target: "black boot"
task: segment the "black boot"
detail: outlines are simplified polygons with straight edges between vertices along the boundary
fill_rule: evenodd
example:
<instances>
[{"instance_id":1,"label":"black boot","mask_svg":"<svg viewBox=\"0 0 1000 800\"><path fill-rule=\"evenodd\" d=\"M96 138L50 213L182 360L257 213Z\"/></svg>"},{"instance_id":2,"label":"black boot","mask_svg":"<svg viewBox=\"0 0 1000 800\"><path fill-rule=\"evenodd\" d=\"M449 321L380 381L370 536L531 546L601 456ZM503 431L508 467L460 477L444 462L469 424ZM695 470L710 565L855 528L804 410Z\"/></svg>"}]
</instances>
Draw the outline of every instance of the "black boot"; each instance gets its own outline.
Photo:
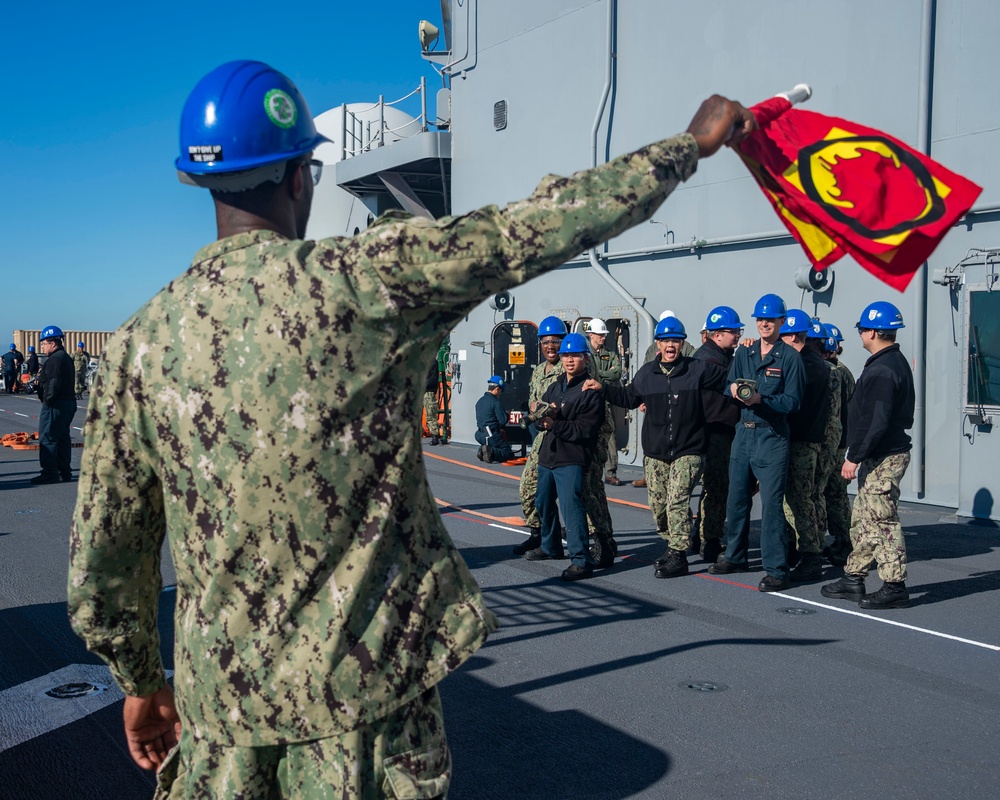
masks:
<instances>
[{"instance_id":1,"label":"black boot","mask_svg":"<svg viewBox=\"0 0 1000 800\"><path fill-rule=\"evenodd\" d=\"M541 547L541 535L540 528L536 527L531 527L528 539L524 542L514 547L512 551L514 555L523 556L529 551Z\"/></svg>"},{"instance_id":2,"label":"black boot","mask_svg":"<svg viewBox=\"0 0 1000 800\"><path fill-rule=\"evenodd\" d=\"M612 537L602 534L595 534L593 536L593 543L590 548L591 556L597 567L606 568L613 565L617 549L616 543Z\"/></svg>"},{"instance_id":3,"label":"black boot","mask_svg":"<svg viewBox=\"0 0 1000 800\"><path fill-rule=\"evenodd\" d=\"M846 599L858 602L865 594L866 589L863 576L846 575L834 582L821 587L821 593L824 597Z\"/></svg>"},{"instance_id":4,"label":"black boot","mask_svg":"<svg viewBox=\"0 0 1000 800\"><path fill-rule=\"evenodd\" d=\"M701 556L704 561L708 563L713 564L717 561L719 557L725 551L719 538L704 540L702 547Z\"/></svg>"},{"instance_id":5,"label":"black boot","mask_svg":"<svg viewBox=\"0 0 1000 800\"><path fill-rule=\"evenodd\" d=\"M802 553L798 564L791 570L789 578L793 582L803 582L822 578L823 565L822 564L822 559L819 555L812 553Z\"/></svg>"},{"instance_id":6,"label":"black boot","mask_svg":"<svg viewBox=\"0 0 1000 800\"><path fill-rule=\"evenodd\" d=\"M859 607L867 609L882 609L905 608L909 606L910 598L904 582L890 582L886 581L878 591L872 594L866 594L860 598Z\"/></svg>"},{"instance_id":7,"label":"black boot","mask_svg":"<svg viewBox=\"0 0 1000 800\"><path fill-rule=\"evenodd\" d=\"M431 437L429 444L431 446L437 446L441 443L440 442L439 436L435 435Z\"/></svg>"},{"instance_id":8,"label":"black boot","mask_svg":"<svg viewBox=\"0 0 1000 800\"><path fill-rule=\"evenodd\" d=\"M661 559L662 563L655 568L654 574L656 578L670 578L682 576L688 574L688 568L687 555L685 551L681 551L669 549Z\"/></svg>"}]
</instances>

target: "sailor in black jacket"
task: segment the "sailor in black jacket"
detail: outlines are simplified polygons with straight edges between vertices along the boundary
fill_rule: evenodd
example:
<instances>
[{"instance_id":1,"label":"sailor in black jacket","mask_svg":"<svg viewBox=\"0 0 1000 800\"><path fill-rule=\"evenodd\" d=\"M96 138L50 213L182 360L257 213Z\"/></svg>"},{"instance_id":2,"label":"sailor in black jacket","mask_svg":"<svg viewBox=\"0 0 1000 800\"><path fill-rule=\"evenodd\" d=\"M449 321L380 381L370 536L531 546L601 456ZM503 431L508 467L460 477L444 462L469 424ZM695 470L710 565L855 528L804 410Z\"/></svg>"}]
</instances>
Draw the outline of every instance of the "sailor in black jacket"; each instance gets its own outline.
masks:
<instances>
[{"instance_id":1,"label":"sailor in black jacket","mask_svg":"<svg viewBox=\"0 0 1000 800\"><path fill-rule=\"evenodd\" d=\"M63 348L63 332L57 326L49 326L41 331L40 346L47 359L41 368L40 381L40 396L42 407L39 419L39 450L40 474L30 481L34 484L46 484L72 480L70 427L77 408L75 393L75 369L72 359Z\"/></svg>"},{"instance_id":2,"label":"sailor in black jacket","mask_svg":"<svg viewBox=\"0 0 1000 800\"><path fill-rule=\"evenodd\" d=\"M545 391L541 399L556 406L555 416L545 416L535 424L549 434L542 438L538 462L536 505L540 517L542 542L540 547L527 552L524 557L532 561L563 558L563 551L559 518L559 508L565 521L568 553L572 563L562 574L563 580L577 580L592 575L594 563L588 547L588 529L583 494L585 472L595 455L600 429L605 417L604 401L598 392L582 392L586 379L589 348L582 334L569 334L564 338L559 351L565 374Z\"/></svg>"},{"instance_id":3,"label":"sailor in black jacket","mask_svg":"<svg viewBox=\"0 0 1000 800\"><path fill-rule=\"evenodd\" d=\"M650 506L659 534L667 543L667 548L654 565L654 575L661 579L688 574L687 551L692 530L690 504L692 491L701 476L708 435L702 393L713 386L718 388L725 375L724 368L705 361L680 356L686 333L683 325L676 317L666 317L657 325L654 337L660 349L656 359L640 368L633 381L624 387L611 385L603 387L603 394L611 404L633 409L644 403L646 408L641 435L643 449L647 459L646 468ZM592 382L587 388L598 388L599 384Z\"/></svg>"},{"instance_id":4,"label":"sailor in black jacket","mask_svg":"<svg viewBox=\"0 0 1000 800\"><path fill-rule=\"evenodd\" d=\"M901 481L910 461L911 440L906 430L912 427L915 403L915 392L911 368L895 342L896 330L904 327L902 316L895 305L879 300L865 308L857 325L864 348L871 354L857 383L850 404L848 423L847 455L841 473L847 482L858 477L859 487L852 513L850 536L852 547L843 578L822 588L823 596L856 600L862 608L879 609L908 607L909 597L905 584L907 573L907 555L898 510ZM872 560L876 561L883 586L874 594L866 594L864 580Z\"/></svg>"}]
</instances>

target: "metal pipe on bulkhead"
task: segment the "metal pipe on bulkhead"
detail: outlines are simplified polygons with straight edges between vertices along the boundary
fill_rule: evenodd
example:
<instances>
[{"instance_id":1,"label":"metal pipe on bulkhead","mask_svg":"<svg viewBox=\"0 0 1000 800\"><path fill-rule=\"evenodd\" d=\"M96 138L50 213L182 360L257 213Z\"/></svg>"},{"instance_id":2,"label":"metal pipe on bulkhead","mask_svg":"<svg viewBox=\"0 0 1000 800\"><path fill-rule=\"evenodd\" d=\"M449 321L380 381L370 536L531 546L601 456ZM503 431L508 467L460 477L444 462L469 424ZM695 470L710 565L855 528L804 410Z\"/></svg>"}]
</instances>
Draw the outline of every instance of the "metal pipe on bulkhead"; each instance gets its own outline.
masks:
<instances>
[{"instance_id":1,"label":"metal pipe on bulkhead","mask_svg":"<svg viewBox=\"0 0 1000 800\"><path fill-rule=\"evenodd\" d=\"M608 0L605 47L605 81L591 133L591 166L595 168L598 164L598 141L599 131L613 83L614 38L616 22L617 0ZM588 251L588 259L591 266L602 279L637 312L638 320L648 328L648 340L652 341L656 322L650 313L643 307L621 283L614 278L606 268L601 265L596 247Z\"/></svg>"},{"instance_id":2,"label":"metal pipe on bulkhead","mask_svg":"<svg viewBox=\"0 0 1000 800\"><path fill-rule=\"evenodd\" d=\"M914 348L913 365L915 396L914 421L912 431L912 458L910 472L911 490L919 497L924 494L925 483L926 411L926 348L927 326L927 262L919 268L914 280ZM923 0L921 30L922 34L919 58L918 145L923 152L931 155L931 98L933 77L932 68L936 0Z\"/></svg>"}]
</instances>

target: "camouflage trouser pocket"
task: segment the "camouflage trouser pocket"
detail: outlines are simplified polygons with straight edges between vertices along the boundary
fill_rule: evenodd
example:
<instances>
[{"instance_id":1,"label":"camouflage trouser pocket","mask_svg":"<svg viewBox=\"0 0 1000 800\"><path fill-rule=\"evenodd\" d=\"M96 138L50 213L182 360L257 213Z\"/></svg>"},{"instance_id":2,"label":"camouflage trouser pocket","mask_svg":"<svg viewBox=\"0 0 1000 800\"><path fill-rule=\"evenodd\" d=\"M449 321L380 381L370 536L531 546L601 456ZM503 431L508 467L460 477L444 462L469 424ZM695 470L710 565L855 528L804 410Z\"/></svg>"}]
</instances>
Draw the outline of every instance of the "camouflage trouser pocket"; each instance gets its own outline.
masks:
<instances>
[{"instance_id":1,"label":"camouflage trouser pocket","mask_svg":"<svg viewBox=\"0 0 1000 800\"><path fill-rule=\"evenodd\" d=\"M171 796L171 791L178 778L184 772L180 763L180 744L177 744L168 754L166 758L157 771L156 776L156 788L153 800L168 800Z\"/></svg>"},{"instance_id":2,"label":"camouflage trouser pocket","mask_svg":"<svg viewBox=\"0 0 1000 800\"><path fill-rule=\"evenodd\" d=\"M388 757L383 762L385 777L383 788L386 796L400 800L429 800L446 796L449 784L451 765L450 752L443 738L440 744L424 750L416 750Z\"/></svg>"}]
</instances>

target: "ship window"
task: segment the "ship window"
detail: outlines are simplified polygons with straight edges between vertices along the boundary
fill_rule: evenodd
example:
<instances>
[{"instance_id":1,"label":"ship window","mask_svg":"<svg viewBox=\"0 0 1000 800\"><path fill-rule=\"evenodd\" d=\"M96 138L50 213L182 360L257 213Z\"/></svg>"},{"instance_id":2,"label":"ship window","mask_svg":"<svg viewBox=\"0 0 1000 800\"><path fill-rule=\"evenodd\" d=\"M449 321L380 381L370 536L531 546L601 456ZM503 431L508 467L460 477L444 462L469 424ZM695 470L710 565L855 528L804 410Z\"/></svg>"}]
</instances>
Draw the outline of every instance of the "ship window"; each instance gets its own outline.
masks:
<instances>
[{"instance_id":1,"label":"ship window","mask_svg":"<svg viewBox=\"0 0 1000 800\"><path fill-rule=\"evenodd\" d=\"M493 122L495 130L502 130L506 128L507 124L507 100L501 100L494 103L493 114Z\"/></svg>"},{"instance_id":2,"label":"ship window","mask_svg":"<svg viewBox=\"0 0 1000 800\"><path fill-rule=\"evenodd\" d=\"M965 400L967 410L977 410L986 407L1000 407L1000 291L970 291L968 296L969 302Z\"/></svg>"}]
</instances>

